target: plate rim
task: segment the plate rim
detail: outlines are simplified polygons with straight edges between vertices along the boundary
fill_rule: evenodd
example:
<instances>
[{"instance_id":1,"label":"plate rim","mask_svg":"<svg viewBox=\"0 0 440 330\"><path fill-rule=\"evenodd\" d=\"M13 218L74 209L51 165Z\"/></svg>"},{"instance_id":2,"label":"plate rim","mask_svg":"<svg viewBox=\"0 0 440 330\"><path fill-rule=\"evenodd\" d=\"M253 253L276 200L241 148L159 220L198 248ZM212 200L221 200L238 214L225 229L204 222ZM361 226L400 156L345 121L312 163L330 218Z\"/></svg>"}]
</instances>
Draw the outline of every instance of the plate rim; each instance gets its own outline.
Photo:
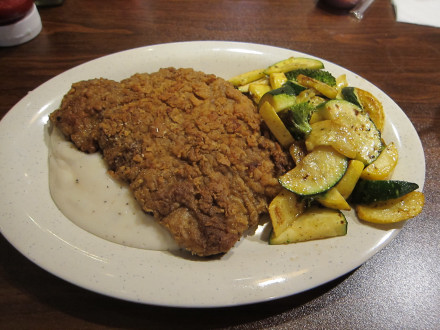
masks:
<instances>
[{"instance_id":1,"label":"plate rim","mask_svg":"<svg viewBox=\"0 0 440 330\"><path fill-rule=\"evenodd\" d=\"M281 298L300 293L326 283L346 274L362 264L386 246L400 231L399 227L392 229L382 244L371 249L360 262L355 262L344 272L335 277L331 276L324 281L312 282L307 288L294 292L288 292L283 295L278 294L274 295L267 294L263 296L238 299L229 302L223 301L209 301L201 299L192 301L184 300L177 301L150 299L143 297L137 297L130 293L98 287L98 289L87 283L81 281L73 274L67 274L41 261L41 256L29 250L29 246L17 241L16 234L12 234L4 219L7 214L2 211L2 216L0 220L0 228L3 235L19 252L43 269L75 285L94 292L120 299L148 304L176 307L223 307L250 304ZM318 57L289 49L262 44L231 41L186 41L182 42L158 44L139 47L103 56L76 66L50 79L39 86L19 101L3 118L0 122L0 137L10 122L18 121L14 117L20 108L28 106L35 94L48 86L53 84L64 77L73 75L82 68L117 57L130 56L138 52L155 51L161 48L178 47L198 47L210 50L214 46L225 51L226 47L238 46L250 50L262 50L269 49L273 51L279 50L285 53L299 53L309 57L317 58L329 64L339 67L339 65ZM373 86L389 99L407 120L418 138L416 142L423 155L423 180L419 189L423 189L425 174L425 160L422 143L415 129L402 109L382 91L370 82L360 77L365 82ZM35 120L41 119L43 109L37 109ZM129 248L132 253L132 248L117 246L116 251L125 251ZM101 241L102 245L115 247L115 243ZM4 144L0 142L0 156L4 153ZM34 223L29 228L38 228L38 224ZM0 166L6 167L7 163L0 161ZM143 254L150 254L155 251L142 251ZM0 199L0 205L5 203L5 199ZM342 69L356 75L354 72L340 67ZM81 233L85 236L96 236L86 233ZM52 235L46 231L44 235ZM133 254L139 255L139 250ZM80 254L88 251L79 251ZM79 232L77 227L75 232ZM52 98L51 102L55 102Z\"/></svg>"}]
</instances>

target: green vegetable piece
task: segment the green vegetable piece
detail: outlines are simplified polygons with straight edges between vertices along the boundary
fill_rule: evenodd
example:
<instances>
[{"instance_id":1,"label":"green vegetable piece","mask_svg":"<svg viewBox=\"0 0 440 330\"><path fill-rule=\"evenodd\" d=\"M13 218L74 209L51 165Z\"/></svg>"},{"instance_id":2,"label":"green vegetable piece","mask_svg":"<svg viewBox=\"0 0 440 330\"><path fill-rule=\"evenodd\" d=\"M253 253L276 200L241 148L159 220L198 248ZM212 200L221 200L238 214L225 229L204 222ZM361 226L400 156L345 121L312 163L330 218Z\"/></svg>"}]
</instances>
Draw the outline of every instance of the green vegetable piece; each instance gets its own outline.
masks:
<instances>
[{"instance_id":1,"label":"green vegetable piece","mask_svg":"<svg viewBox=\"0 0 440 330\"><path fill-rule=\"evenodd\" d=\"M301 93L303 91L307 89L306 87L301 85L297 82L292 80L288 80L284 85L284 86L288 85L290 89L292 89L295 93L295 95L297 95Z\"/></svg>"},{"instance_id":2,"label":"green vegetable piece","mask_svg":"<svg viewBox=\"0 0 440 330\"><path fill-rule=\"evenodd\" d=\"M309 58L291 57L284 60L278 62L266 68L264 71L265 74L268 75L275 72L286 72L301 68L305 68L320 69L324 67L324 64L320 61L315 59Z\"/></svg>"},{"instance_id":3,"label":"green vegetable piece","mask_svg":"<svg viewBox=\"0 0 440 330\"><path fill-rule=\"evenodd\" d=\"M302 102L304 103L299 103L279 112L279 116L289 131L296 140L302 140L308 134L309 134L312 128L309 122L312 114L315 109L315 107L308 102Z\"/></svg>"},{"instance_id":4,"label":"green vegetable piece","mask_svg":"<svg viewBox=\"0 0 440 330\"><path fill-rule=\"evenodd\" d=\"M363 109L362 105L358 97L355 87L343 87L341 91L343 98L349 102L353 103L354 104L360 108Z\"/></svg>"},{"instance_id":5,"label":"green vegetable piece","mask_svg":"<svg viewBox=\"0 0 440 330\"><path fill-rule=\"evenodd\" d=\"M334 120L347 127L351 133L351 143L356 146L357 155L355 159L362 161L366 165L372 163L380 154L384 146L382 141L380 132L376 127L367 113L352 103L345 100L334 99L320 105L316 110L319 117L325 120Z\"/></svg>"},{"instance_id":6,"label":"green vegetable piece","mask_svg":"<svg viewBox=\"0 0 440 330\"><path fill-rule=\"evenodd\" d=\"M401 197L419 188L418 184L410 182L405 181L393 180L370 180L360 179L357 183L350 197L350 201L354 204L368 204L380 201L384 201Z\"/></svg>"},{"instance_id":7,"label":"green vegetable piece","mask_svg":"<svg viewBox=\"0 0 440 330\"><path fill-rule=\"evenodd\" d=\"M279 179L280 184L285 188L301 196L310 196L326 192L338 183L347 170L348 163L348 159L330 147L320 147L307 154L294 168L283 175Z\"/></svg>"},{"instance_id":8,"label":"green vegetable piece","mask_svg":"<svg viewBox=\"0 0 440 330\"><path fill-rule=\"evenodd\" d=\"M322 82L334 87L336 86L336 78L329 72L324 70L316 69L296 69L298 70L293 70L285 73L286 77L290 80L296 80L297 76L300 74L304 75Z\"/></svg>"},{"instance_id":9,"label":"green vegetable piece","mask_svg":"<svg viewBox=\"0 0 440 330\"><path fill-rule=\"evenodd\" d=\"M268 91L260 99L258 107L260 108L263 104L267 102L271 104L274 108L276 112L278 112L296 103L296 95L297 95L296 91L292 88L290 84L284 84L282 87Z\"/></svg>"},{"instance_id":10,"label":"green vegetable piece","mask_svg":"<svg viewBox=\"0 0 440 330\"><path fill-rule=\"evenodd\" d=\"M313 207L306 211L295 219L292 222L282 233L276 236L274 231L270 234L269 243L271 245L288 244L332 237L343 236L347 234L347 221L343 213L338 210L323 208L319 208Z\"/></svg>"},{"instance_id":11,"label":"green vegetable piece","mask_svg":"<svg viewBox=\"0 0 440 330\"><path fill-rule=\"evenodd\" d=\"M296 103L296 96L302 91L306 89L306 88L296 83L291 81L287 81L282 87L269 91L263 95L259 102L259 107L261 107L265 102L269 102L274 108L276 112L278 112L287 108L288 108Z\"/></svg>"}]
</instances>

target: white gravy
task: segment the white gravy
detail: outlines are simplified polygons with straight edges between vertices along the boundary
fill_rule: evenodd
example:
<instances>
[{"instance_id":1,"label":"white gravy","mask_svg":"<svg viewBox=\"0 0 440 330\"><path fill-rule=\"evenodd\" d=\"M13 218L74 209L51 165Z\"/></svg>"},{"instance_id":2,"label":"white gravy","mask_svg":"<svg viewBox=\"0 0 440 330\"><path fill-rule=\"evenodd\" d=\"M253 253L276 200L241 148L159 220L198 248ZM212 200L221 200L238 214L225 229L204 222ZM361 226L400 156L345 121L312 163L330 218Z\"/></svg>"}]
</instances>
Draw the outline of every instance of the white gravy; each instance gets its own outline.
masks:
<instances>
[{"instance_id":1,"label":"white gravy","mask_svg":"<svg viewBox=\"0 0 440 330\"><path fill-rule=\"evenodd\" d=\"M104 239L127 246L151 250L177 250L178 246L172 238L168 231L155 222L152 216L145 214L134 199L127 186L116 181L107 174L106 166L100 153L86 154L77 150L72 143L66 140L58 129L54 128L50 134L49 143L49 184L51 195L55 203L62 213L75 224L87 231Z\"/></svg>"}]
</instances>

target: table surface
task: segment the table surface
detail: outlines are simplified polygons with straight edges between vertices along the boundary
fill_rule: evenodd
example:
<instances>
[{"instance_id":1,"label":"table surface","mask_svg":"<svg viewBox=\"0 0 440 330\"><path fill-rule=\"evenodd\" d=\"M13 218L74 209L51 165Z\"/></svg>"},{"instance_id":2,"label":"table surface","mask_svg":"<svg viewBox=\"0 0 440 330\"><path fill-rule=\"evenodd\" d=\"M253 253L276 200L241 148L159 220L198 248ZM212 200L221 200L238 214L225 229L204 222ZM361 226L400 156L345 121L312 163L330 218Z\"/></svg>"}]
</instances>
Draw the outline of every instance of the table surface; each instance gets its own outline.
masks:
<instances>
[{"instance_id":1,"label":"table surface","mask_svg":"<svg viewBox=\"0 0 440 330\"><path fill-rule=\"evenodd\" d=\"M392 329L401 328L434 329L440 327L440 225L437 206L440 202L438 185L440 152L440 29L396 22L391 2L384 0L375 1L361 22L342 11L333 10L316 1L251 0L196 0L192 1L118 0L95 1L83 0L66 0L62 6L39 8L44 30L35 39L22 45L0 49L0 117L6 114L26 94L54 76L87 61L119 51L152 44L194 40L222 40L258 43L287 48L324 58L359 74L379 87L401 107L414 125L422 141L426 158L425 207L422 214L406 223L403 229L390 244L357 269L343 277L304 293L273 301L245 306L213 309L181 309L137 304L106 297L77 287L44 271L23 256L0 235L0 325L3 329L24 328L165 328L218 328L239 329L262 328L282 329L299 328Z\"/></svg>"}]
</instances>

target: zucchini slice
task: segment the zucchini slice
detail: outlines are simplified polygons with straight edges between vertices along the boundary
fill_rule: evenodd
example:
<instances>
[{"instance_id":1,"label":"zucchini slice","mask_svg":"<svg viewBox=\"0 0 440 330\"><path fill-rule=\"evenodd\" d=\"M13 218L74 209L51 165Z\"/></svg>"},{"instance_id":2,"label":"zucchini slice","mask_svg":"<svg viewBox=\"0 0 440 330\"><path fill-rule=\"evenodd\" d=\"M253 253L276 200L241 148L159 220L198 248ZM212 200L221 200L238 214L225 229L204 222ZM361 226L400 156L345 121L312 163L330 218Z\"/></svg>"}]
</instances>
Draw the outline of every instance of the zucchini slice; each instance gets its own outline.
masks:
<instances>
[{"instance_id":1,"label":"zucchini slice","mask_svg":"<svg viewBox=\"0 0 440 330\"><path fill-rule=\"evenodd\" d=\"M334 121L346 127L347 132L349 132L350 143L352 143L356 151L356 155L355 159L362 161L366 165L372 163L380 154L384 147L380 132L371 120L368 114L360 108L352 103L344 100L331 100L319 106L317 110L320 118Z\"/></svg>"},{"instance_id":2,"label":"zucchini slice","mask_svg":"<svg viewBox=\"0 0 440 330\"><path fill-rule=\"evenodd\" d=\"M369 165L363 170L361 174L361 178L365 179L374 180L382 180L386 179L390 176L397 164L398 160L398 152L397 148L392 141L381 153L376 160Z\"/></svg>"},{"instance_id":3,"label":"zucchini slice","mask_svg":"<svg viewBox=\"0 0 440 330\"><path fill-rule=\"evenodd\" d=\"M276 89L281 87L286 83L287 79L286 75L283 73L273 73L269 75L269 77L270 85L272 89Z\"/></svg>"},{"instance_id":4,"label":"zucchini slice","mask_svg":"<svg viewBox=\"0 0 440 330\"><path fill-rule=\"evenodd\" d=\"M305 147L302 145L301 141L295 141L289 148L289 153L294 161L296 165L302 161L306 154L305 151Z\"/></svg>"},{"instance_id":5,"label":"zucchini slice","mask_svg":"<svg viewBox=\"0 0 440 330\"><path fill-rule=\"evenodd\" d=\"M354 87L344 87L341 91L342 97L346 100L356 105L361 108L367 113L368 113L371 119L374 123L378 130L382 132L384 127L385 121L385 116L382 104L374 95L367 91Z\"/></svg>"},{"instance_id":6,"label":"zucchini slice","mask_svg":"<svg viewBox=\"0 0 440 330\"><path fill-rule=\"evenodd\" d=\"M269 80L265 75L264 77L257 80L251 82L247 84L238 86L236 87L240 92L244 93L248 93L250 85L255 84L265 85L270 86L270 84Z\"/></svg>"},{"instance_id":7,"label":"zucchini slice","mask_svg":"<svg viewBox=\"0 0 440 330\"><path fill-rule=\"evenodd\" d=\"M410 219L421 213L423 208L425 199L423 193L418 191L413 191L399 198L382 201L366 205L357 205L356 210L357 216L361 219L365 221L380 224L386 224L398 222Z\"/></svg>"},{"instance_id":8,"label":"zucchini slice","mask_svg":"<svg viewBox=\"0 0 440 330\"><path fill-rule=\"evenodd\" d=\"M333 209L325 208L312 207L296 218L280 235L276 235L273 231L269 239L269 244L274 245L294 243L313 240L346 235L347 231L347 221L342 212Z\"/></svg>"},{"instance_id":9,"label":"zucchini slice","mask_svg":"<svg viewBox=\"0 0 440 330\"><path fill-rule=\"evenodd\" d=\"M301 198L297 195L285 189L283 189L271 202L268 209L272 225L272 229L274 233L274 235L278 236L301 214L305 211L306 204L304 199Z\"/></svg>"},{"instance_id":10,"label":"zucchini slice","mask_svg":"<svg viewBox=\"0 0 440 330\"><path fill-rule=\"evenodd\" d=\"M300 74L296 77L297 81L297 82L303 86L314 89L323 95L329 98L329 99L333 99L337 97L338 91L335 87L329 85L313 78Z\"/></svg>"},{"instance_id":11,"label":"zucchini slice","mask_svg":"<svg viewBox=\"0 0 440 330\"><path fill-rule=\"evenodd\" d=\"M260 107L259 112L262 118L272 133L278 141L283 147L288 148L295 141L294 139L282 121L277 114L275 110L271 104L266 102Z\"/></svg>"},{"instance_id":12,"label":"zucchini slice","mask_svg":"<svg viewBox=\"0 0 440 330\"><path fill-rule=\"evenodd\" d=\"M271 90L271 87L269 85L254 83L250 83L249 86L248 91L253 100L256 104L258 104L263 96L269 91Z\"/></svg>"},{"instance_id":13,"label":"zucchini slice","mask_svg":"<svg viewBox=\"0 0 440 330\"><path fill-rule=\"evenodd\" d=\"M306 87L301 85L297 82L294 80L289 80L285 83L289 85L295 92L298 96L307 89Z\"/></svg>"},{"instance_id":14,"label":"zucchini slice","mask_svg":"<svg viewBox=\"0 0 440 330\"><path fill-rule=\"evenodd\" d=\"M354 204L368 204L380 201L385 201L391 199L395 199L403 196L419 188L418 184L410 182L405 181L393 180L369 180L359 179L351 195L351 202Z\"/></svg>"},{"instance_id":15,"label":"zucchini slice","mask_svg":"<svg viewBox=\"0 0 440 330\"><path fill-rule=\"evenodd\" d=\"M283 73L294 70L299 69L305 68L316 69L320 69L324 68L324 64L320 61L315 59L298 57L290 57L290 58L280 61L266 68L264 71L265 74L268 75L275 72L283 72Z\"/></svg>"},{"instance_id":16,"label":"zucchini slice","mask_svg":"<svg viewBox=\"0 0 440 330\"><path fill-rule=\"evenodd\" d=\"M353 134L350 128L336 121L330 120L323 120L313 123L311 126L311 131L306 138L305 143L307 150L310 151L317 147L325 145L330 146L348 158L353 159L357 157L357 145L353 141Z\"/></svg>"},{"instance_id":17,"label":"zucchini slice","mask_svg":"<svg viewBox=\"0 0 440 330\"><path fill-rule=\"evenodd\" d=\"M346 200L351 194L359 179L364 168L364 164L362 162L355 160L350 160L348 164L347 171L335 187Z\"/></svg>"},{"instance_id":18,"label":"zucchini slice","mask_svg":"<svg viewBox=\"0 0 440 330\"><path fill-rule=\"evenodd\" d=\"M264 69L257 69L247 72L243 73L233 77L228 80L231 83L236 87L243 85L245 85L262 78L265 77Z\"/></svg>"},{"instance_id":19,"label":"zucchini slice","mask_svg":"<svg viewBox=\"0 0 440 330\"><path fill-rule=\"evenodd\" d=\"M299 195L306 196L314 195L325 192L337 184L346 171L348 162L346 157L337 152L333 148L327 147L320 147L307 154L297 166L279 178L280 184L285 188Z\"/></svg>"},{"instance_id":20,"label":"zucchini slice","mask_svg":"<svg viewBox=\"0 0 440 330\"><path fill-rule=\"evenodd\" d=\"M329 190L325 192L314 197L314 199L320 203L322 205L328 208L340 210L347 210L347 211L351 210L351 208L344 197L341 194L335 187L334 187Z\"/></svg>"},{"instance_id":21,"label":"zucchini slice","mask_svg":"<svg viewBox=\"0 0 440 330\"><path fill-rule=\"evenodd\" d=\"M304 89L298 93L297 98L297 102L299 103L308 102L312 102L312 99L316 96L316 92L312 89L308 88L310 89ZM302 85L297 85L300 86ZM314 103L313 104L316 106ZM294 83L293 81L292 83Z\"/></svg>"},{"instance_id":22,"label":"zucchini slice","mask_svg":"<svg viewBox=\"0 0 440 330\"><path fill-rule=\"evenodd\" d=\"M350 87L346 87L342 88L341 93L344 99L354 104L360 108L362 109L362 105L358 97L356 90L356 88L354 87L348 86Z\"/></svg>"},{"instance_id":23,"label":"zucchini slice","mask_svg":"<svg viewBox=\"0 0 440 330\"><path fill-rule=\"evenodd\" d=\"M278 112L291 106L296 103L296 98L297 92L292 86L291 82L286 82L282 87L268 91L262 97L259 103L259 108L266 102L272 105L276 112Z\"/></svg>"},{"instance_id":24,"label":"zucchini slice","mask_svg":"<svg viewBox=\"0 0 440 330\"><path fill-rule=\"evenodd\" d=\"M340 91L342 91L343 88L348 86L348 82L347 79L346 74L339 75L341 76L336 77L336 88Z\"/></svg>"}]
</instances>

